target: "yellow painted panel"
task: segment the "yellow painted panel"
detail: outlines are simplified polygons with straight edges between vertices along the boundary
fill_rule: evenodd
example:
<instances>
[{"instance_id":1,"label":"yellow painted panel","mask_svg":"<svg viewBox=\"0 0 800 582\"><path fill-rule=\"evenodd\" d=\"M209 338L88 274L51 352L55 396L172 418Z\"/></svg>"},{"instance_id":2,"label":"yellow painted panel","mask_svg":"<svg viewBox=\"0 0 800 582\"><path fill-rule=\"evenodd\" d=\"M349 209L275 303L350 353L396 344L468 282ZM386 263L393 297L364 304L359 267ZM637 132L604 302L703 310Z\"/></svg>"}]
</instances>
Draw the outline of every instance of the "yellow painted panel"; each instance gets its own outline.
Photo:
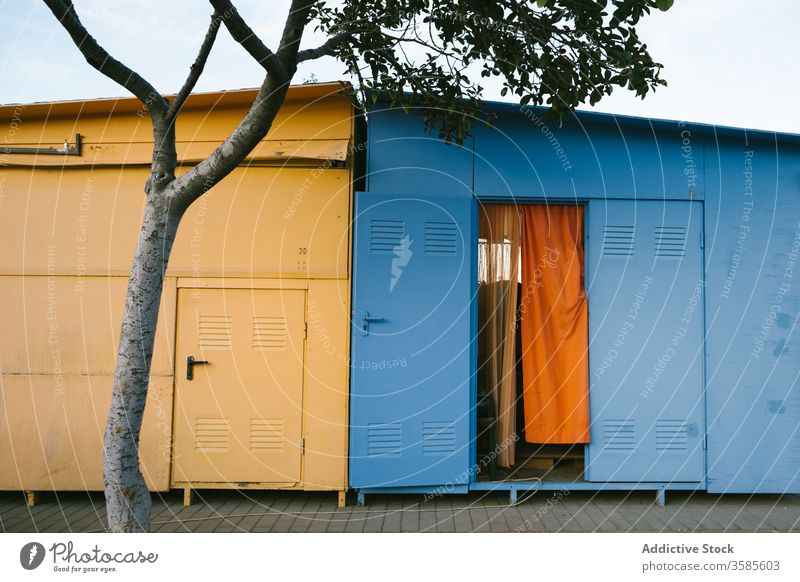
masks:
<instances>
[{"instance_id":1,"label":"yellow painted panel","mask_svg":"<svg viewBox=\"0 0 800 582\"><path fill-rule=\"evenodd\" d=\"M76 132L81 134L87 159L93 157L95 153L115 144L123 146L110 149L115 157L106 161L126 162L129 151L126 146L133 144L152 144L151 120L135 111L116 113L107 112L42 118L40 112L30 116L22 105L16 112L8 110L9 128L13 122L13 131L8 131L6 147L47 147L62 148L66 139L74 147ZM346 140L351 138L352 107L344 98L331 98L316 102L288 101L282 106L265 139L271 141L294 140ZM233 106L208 107L200 109L186 108L178 118L176 133L179 152L190 143L204 142L220 144L242 120L252 101L250 101ZM67 159L71 163L81 158L54 156L38 161L27 155L9 154L8 163L50 162L55 159Z\"/></svg>"},{"instance_id":2,"label":"yellow painted panel","mask_svg":"<svg viewBox=\"0 0 800 582\"><path fill-rule=\"evenodd\" d=\"M239 168L199 200L187 212L180 227L168 270L171 274L195 277L229 275L299 277L347 277L348 265L349 169ZM82 171L7 169L5 187L7 194L0 209L0 226L6 251L0 254L0 273L128 275L144 204L143 186L148 174L143 168L117 169L108 168Z\"/></svg>"},{"instance_id":3,"label":"yellow painted panel","mask_svg":"<svg viewBox=\"0 0 800 582\"><path fill-rule=\"evenodd\" d=\"M251 168L246 171L238 170L221 184L192 205L181 224L170 263L170 272L179 276L217 276L221 274L253 276L310 277L347 277L349 261L349 170L330 169L324 170Z\"/></svg>"},{"instance_id":4,"label":"yellow painted panel","mask_svg":"<svg viewBox=\"0 0 800 582\"><path fill-rule=\"evenodd\" d=\"M261 165L238 169L190 209L178 234L163 297L142 446L143 463L151 486L163 489L182 478L170 472L169 448L183 443L189 448L171 470L203 471L184 478L196 483L219 483L220 474L234 486L244 482L256 487L338 489L346 487L348 357L350 168L315 167L320 159L347 159L352 138L352 106L342 97L318 99L338 88L305 86L290 89L289 99L254 156ZM143 209L147 167L114 168L113 164L147 162L150 150L150 125L131 100L0 108L11 120L13 145L58 146L82 133L85 156L64 158L54 156L37 161L78 164L83 167L6 167L0 178L0 230L5 249L0 254L0 295L5 307L0 353L0 386L0 487L16 489L102 489L100 440L110 392L126 283ZM280 307L289 321L305 321L306 297L317 323L306 341L295 337L299 328L293 324L286 342L302 346L294 359L276 355L274 313L237 332L248 335L251 352L237 350L228 362L234 371L207 388L205 401L237 397L239 457L228 464L197 462L196 435L170 445L171 421L184 421L183 432L203 427L207 445L218 439L217 409L198 409L194 425L185 420L199 400L189 391L178 391L185 403L172 407L172 351L176 343L177 276L189 303L201 299L214 307L214 293L233 299L222 304L245 318ZM245 113L252 96L247 91L193 96L178 123L178 150L184 160L199 158L222 140ZM179 382L196 390L199 381L185 382L186 354L177 353ZM285 434L282 453L274 452L276 432ZM211 335L205 341L218 341L219 320L212 320ZM263 385L267 390L243 392L243 386ZM252 357L254 335L258 339L260 358ZM31 157L8 155L10 165ZM197 374L216 374L213 363ZM91 169L84 164L95 161L108 165ZM207 288L216 286L239 288L224 292ZM21 460L20 447L33 451ZM304 436L307 453L300 456Z\"/></svg>"},{"instance_id":5,"label":"yellow painted panel","mask_svg":"<svg viewBox=\"0 0 800 582\"><path fill-rule=\"evenodd\" d=\"M46 167L69 167L113 165L150 165L152 158L152 143L145 142L125 143L93 143L83 140L82 156L32 155L6 155L4 164L11 167L27 166ZM245 164L259 163L309 165L317 165L321 161L346 161L349 154L349 139L321 140L266 140L259 143L245 160ZM177 153L179 164L195 164L209 155L220 144L217 142L192 141L177 143Z\"/></svg>"},{"instance_id":6,"label":"yellow painted panel","mask_svg":"<svg viewBox=\"0 0 800 582\"><path fill-rule=\"evenodd\" d=\"M0 230L5 250L0 255L0 273L74 274L129 274L145 200L143 188L148 175L145 169L110 169L93 171L79 170L63 171L52 169L7 169L4 183L5 195L0 212Z\"/></svg>"},{"instance_id":7,"label":"yellow painted panel","mask_svg":"<svg viewBox=\"0 0 800 582\"><path fill-rule=\"evenodd\" d=\"M176 376L174 482L296 483L301 480L305 291L301 290L179 289L177 359L181 364ZM194 366L191 380L186 375L186 363L189 355L206 364Z\"/></svg>"},{"instance_id":8,"label":"yellow painted panel","mask_svg":"<svg viewBox=\"0 0 800 582\"><path fill-rule=\"evenodd\" d=\"M52 118L73 118L79 115L99 114L108 115L113 112L118 115L138 112L141 116L141 103L136 97L126 97L38 102L30 104L20 104L0 105L0 121L10 121L23 115L28 120L45 117ZM233 108L237 107L248 108L259 91L254 88L208 92L197 92L189 96L182 110L201 110L206 111L216 108L224 107ZM321 83L306 83L290 86L285 99L287 103L294 102L316 103L329 98L342 99L342 90L348 86L340 82L325 82Z\"/></svg>"},{"instance_id":9,"label":"yellow painted panel","mask_svg":"<svg viewBox=\"0 0 800 582\"><path fill-rule=\"evenodd\" d=\"M248 289L295 289L308 290L310 281L302 279L290 279L251 277L204 277L200 278L186 277L178 277L177 282L178 288L200 289L205 288Z\"/></svg>"},{"instance_id":10,"label":"yellow painted panel","mask_svg":"<svg viewBox=\"0 0 800 582\"><path fill-rule=\"evenodd\" d=\"M56 376L16 376L0 375L0 490L103 490L102 461L102 440L110 399L113 378L108 376L65 376L60 379ZM162 491L169 489L170 447L172 395L172 378L158 377L152 379L143 423L140 452L142 470L150 489Z\"/></svg>"},{"instance_id":11,"label":"yellow painted panel","mask_svg":"<svg viewBox=\"0 0 800 582\"><path fill-rule=\"evenodd\" d=\"M349 282L312 280L310 284L308 303L308 322L307 363L304 420L306 444L304 478L304 489L329 489L346 488L348 421L349 327Z\"/></svg>"},{"instance_id":12,"label":"yellow painted panel","mask_svg":"<svg viewBox=\"0 0 800 582\"><path fill-rule=\"evenodd\" d=\"M0 299L3 305L3 332L0 336L0 372L23 374L55 374L62 376L73 374L113 375L128 278L120 277L21 276L0 276ZM174 343L176 279L166 279L160 313L151 371L153 375L170 376L174 373L171 356Z\"/></svg>"}]
</instances>

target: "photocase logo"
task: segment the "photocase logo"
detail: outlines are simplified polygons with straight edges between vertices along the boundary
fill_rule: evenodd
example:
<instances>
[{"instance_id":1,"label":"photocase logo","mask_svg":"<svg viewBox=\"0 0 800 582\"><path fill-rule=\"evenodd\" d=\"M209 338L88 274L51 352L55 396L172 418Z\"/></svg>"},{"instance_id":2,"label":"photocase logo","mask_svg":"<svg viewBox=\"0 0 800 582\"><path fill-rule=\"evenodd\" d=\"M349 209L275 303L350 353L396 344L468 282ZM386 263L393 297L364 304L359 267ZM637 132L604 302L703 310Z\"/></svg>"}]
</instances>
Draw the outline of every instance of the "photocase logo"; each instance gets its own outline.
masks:
<instances>
[{"instance_id":1,"label":"photocase logo","mask_svg":"<svg viewBox=\"0 0 800 582\"><path fill-rule=\"evenodd\" d=\"M390 291L391 293L402 275L404 267L407 266L412 256L411 246L413 242L407 233L401 240L399 245L395 246L393 250L395 256L392 258L391 269Z\"/></svg>"},{"instance_id":2,"label":"photocase logo","mask_svg":"<svg viewBox=\"0 0 800 582\"><path fill-rule=\"evenodd\" d=\"M44 559L46 552L44 546L37 542L30 542L23 546L20 552L20 562L22 567L27 570L33 570L40 566Z\"/></svg>"}]
</instances>

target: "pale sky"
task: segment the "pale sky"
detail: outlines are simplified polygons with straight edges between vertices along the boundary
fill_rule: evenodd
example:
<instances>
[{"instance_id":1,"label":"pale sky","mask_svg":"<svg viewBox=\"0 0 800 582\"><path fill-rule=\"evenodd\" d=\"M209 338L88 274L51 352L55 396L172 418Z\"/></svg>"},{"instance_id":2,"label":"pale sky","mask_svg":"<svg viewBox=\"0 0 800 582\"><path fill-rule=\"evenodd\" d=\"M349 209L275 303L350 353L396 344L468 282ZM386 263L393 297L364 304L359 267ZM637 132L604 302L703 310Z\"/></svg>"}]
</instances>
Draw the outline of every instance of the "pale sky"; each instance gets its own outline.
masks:
<instances>
[{"instance_id":1,"label":"pale sky","mask_svg":"<svg viewBox=\"0 0 800 582\"><path fill-rule=\"evenodd\" d=\"M595 107L599 111L800 133L800 77L796 64L800 55L800 3L795 0L676 0L674 8L665 13L655 12L640 24L640 33L656 61L665 65L664 76L670 84L642 101L620 89ZM175 92L182 82L205 32L211 10L204 0L74 0L85 25L112 55L134 68L165 93ZM89 67L42 2L35 0L0 0L0 104L99 97L126 96L125 91ZM260 68L222 29L197 90L205 91L259 86L264 76ZM233 0L235 5L270 47L276 45L287 9L288 1ZM320 81L346 79L343 66L330 58L303 65L295 80L299 83L313 72ZM318 44L321 39L311 34L304 37L306 47ZM484 97L500 101L497 89L490 86Z\"/></svg>"}]
</instances>

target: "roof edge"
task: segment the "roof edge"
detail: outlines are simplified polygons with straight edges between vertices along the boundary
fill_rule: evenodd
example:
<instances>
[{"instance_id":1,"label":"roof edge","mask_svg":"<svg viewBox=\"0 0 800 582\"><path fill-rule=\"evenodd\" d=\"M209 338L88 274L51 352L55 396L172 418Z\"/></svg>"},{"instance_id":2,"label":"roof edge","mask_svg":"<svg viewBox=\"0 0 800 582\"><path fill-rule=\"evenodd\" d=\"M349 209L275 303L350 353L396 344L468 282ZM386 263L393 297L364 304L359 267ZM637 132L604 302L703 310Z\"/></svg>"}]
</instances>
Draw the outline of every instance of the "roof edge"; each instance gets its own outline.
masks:
<instances>
[{"instance_id":1,"label":"roof edge","mask_svg":"<svg viewBox=\"0 0 800 582\"><path fill-rule=\"evenodd\" d=\"M800 134L794 133L705 123L701 122L637 116L577 109L571 112L564 123L582 123L600 124L668 131L688 131L701 135L709 135L715 137L730 137L750 140L767 141L800 144ZM550 109L545 106L525 106L512 102L485 100L481 104L483 113L525 115L529 110L541 114ZM387 95L377 92L379 96L376 104L386 105L389 101ZM411 105L408 109L422 109L422 107ZM377 108L373 105L370 109Z\"/></svg>"},{"instance_id":2,"label":"roof edge","mask_svg":"<svg viewBox=\"0 0 800 582\"><path fill-rule=\"evenodd\" d=\"M0 119L11 120L23 116L27 118L36 118L59 117L80 114L127 113L142 111L142 103L137 97L122 97L118 98L101 98L25 103L16 103L0 105ZM250 105L258 92L257 88L239 89L194 93L189 96L183 109L222 108ZM347 99L343 92L347 82L336 81L293 85L289 87L285 101L317 101L329 99Z\"/></svg>"}]
</instances>

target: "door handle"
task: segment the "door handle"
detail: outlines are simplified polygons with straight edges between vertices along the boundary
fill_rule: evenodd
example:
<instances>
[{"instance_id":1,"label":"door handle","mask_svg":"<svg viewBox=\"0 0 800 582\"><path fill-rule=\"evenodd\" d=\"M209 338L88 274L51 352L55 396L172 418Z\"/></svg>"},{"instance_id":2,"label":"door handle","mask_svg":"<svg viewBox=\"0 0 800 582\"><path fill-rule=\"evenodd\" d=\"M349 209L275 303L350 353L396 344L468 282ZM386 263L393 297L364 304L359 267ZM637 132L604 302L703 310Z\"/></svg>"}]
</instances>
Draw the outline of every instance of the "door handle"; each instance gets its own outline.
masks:
<instances>
[{"instance_id":1,"label":"door handle","mask_svg":"<svg viewBox=\"0 0 800 582\"><path fill-rule=\"evenodd\" d=\"M206 365L210 362L202 360L197 360L191 355L187 357L187 362L186 379L190 381L193 380L193 370L194 366L199 365Z\"/></svg>"},{"instance_id":2,"label":"door handle","mask_svg":"<svg viewBox=\"0 0 800 582\"><path fill-rule=\"evenodd\" d=\"M363 311L361 317L361 332L363 336L367 336L369 333L369 323L376 323L385 321L384 317L378 316L371 316L368 311Z\"/></svg>"}]
</instances>

